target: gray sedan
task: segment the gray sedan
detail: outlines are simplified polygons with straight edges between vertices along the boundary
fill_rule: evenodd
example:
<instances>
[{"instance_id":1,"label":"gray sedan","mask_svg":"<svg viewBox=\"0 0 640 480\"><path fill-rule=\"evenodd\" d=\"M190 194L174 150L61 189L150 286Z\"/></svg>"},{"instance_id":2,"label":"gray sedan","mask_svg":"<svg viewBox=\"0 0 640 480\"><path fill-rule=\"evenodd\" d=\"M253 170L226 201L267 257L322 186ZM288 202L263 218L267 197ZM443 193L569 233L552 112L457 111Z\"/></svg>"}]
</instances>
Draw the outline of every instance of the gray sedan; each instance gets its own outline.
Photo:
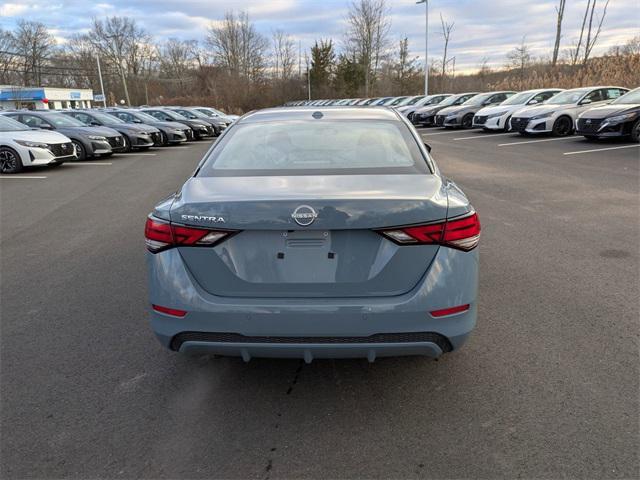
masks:
<instances>
[{"instance_id":1,"label":"gray sedan","mask_svg":"<svg viewBox=\"0 0 640 480\"><path fill-rule=\"evenodd\" d=\"M127 123L136 124L141 125L141 124L153 126L160 131L160 137L155 145L158 146L165 146L171 144L177 144L185 142L194 136L191 128L177 122L168 122L159 120L152 116L146 113L132 109L109 109L103 111Z\"/></svg>"},{"instance_id":2,"label":"gray sedan","mask_svg":"<svg viewBox=\"0 0 640 480\"><path fill-rule=\"evenodd\" d=\"M448 128L472 128L474 115L481 109L489 106L498 105L517 92L511 91L499 91L479 94L471 98L459 106L454 106L443 109L435 116L435 125Z\"/></svg>"},{"instance_id":3,"label":"gray sedan","mask_svg":"<svg viewBox=\"0 0 640 480\"><path fill-rule=\"evenodd\" d=\"M400 113L387 108L326 107L266 109L245 115L208 151L193 175L177 192L158 203L147 219L145 230L152 329L162 344L173 351L241 356L247 362L253 357L286 357L299 359L361 357L372 361L381 356L420 355L435 357L460 348L475 326L477 312L479 217L462 191L441 173L417 133Z\"/></svg>"},{"instance_id":4,"label":"gray sedan","mask_svg":"<svg viewBox=\"0 0 640 480\"><path fill-rule=\"evenodd\" d=\"M128 124L117 118L102 112L94 110L70 110L63 113L76 119L89 126L109 127L114 129L121 133L125 142L124 151L129 151L134 148L139 149L147 149L160 141L160 132L157 128L146 125L138 125Z\"/></svg>"},{"instance_id":5,"label":"gray sedan","mask_svg":"<svg viewBox=\"0 0 640 480\"><path fill-rule=\"evenodd\" d=\"M68 137L73 142L78 160L83 160L96 156L108 156L115 152L123 151L125 147L125 141L122 135L117 131L107 127L91 127L73 118L56 112L46 111L17 111L4 114L32 128L58 131Z\"/></svg>"}]
</instances>

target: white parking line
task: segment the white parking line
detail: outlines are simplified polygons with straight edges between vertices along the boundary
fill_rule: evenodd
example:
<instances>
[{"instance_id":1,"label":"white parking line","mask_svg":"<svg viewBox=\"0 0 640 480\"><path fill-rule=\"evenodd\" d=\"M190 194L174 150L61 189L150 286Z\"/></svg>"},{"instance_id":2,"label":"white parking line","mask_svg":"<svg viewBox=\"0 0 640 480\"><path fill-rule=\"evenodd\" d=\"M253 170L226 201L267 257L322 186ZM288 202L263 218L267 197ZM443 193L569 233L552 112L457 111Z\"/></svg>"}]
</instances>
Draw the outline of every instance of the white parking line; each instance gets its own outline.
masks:
<instances>
[{"instance_id":1,"label":"white parking line","mask_svg":"<svg viewBox=\"0 0 640 480\"><path fill-rule=\"evenodd\" d=\"M445 132L429 133L425 134L421 134L421 136L429 136L436 135L449 134L460 133L456 131L447 131Z\"/></svg>"},{"instance_id":2,"label":"white parking line","mask_svg":"<svg viewBox=\"0 0 640 480\"><path fill-rule=\"evenodd\" d=\"M79 161L77 162L69 162L65 163L65 165L70 166L87 166L106 165L112 165L112 163L110 162L89 162Z\"/></svg>"},{"instance_id":3,"label":"white parking line","mask_svg":"<svg viewBox=\"0 0 640 480\"><path fill-rule=\"evenodd\" d=\"M173 149L171 150L176 149L188 149L191 147L187 146L173 146L169 148Z\"/></svg>"},{"instance_id":4,"label":"white parking line","mask_svg":"<svg viewBox=\"0 0 640 480\"><path fill-rule=\"evenodd\" d=\"M454 138L453 140L457 141L462 140L466 140L482 138L483 139L496 137L501 136L510 135L514 135L513 131L506 133L502 133L498 134L492 133L486 133L482 135L478 135L470 137L462 137Z\"/></svg>"},{"instance_id":5,"label":"white parking line","mask_svg":"<svg viewBox=\"0 0 640 480\"><path fill-rule=\"evenodd\" d=\"M45 179L48 177L46 176L28 176L8 175L0 175L0 179Z\"/></svg>"},{"instance_id":6,"label":"white parking line","mask_svg":"<svg viewBox=\"0 0 640 480\"><path fill-rule=\"evenodd\" d=\"M115 155L122 156L156 156L156 154L154 153L118 153Z\"/></svg>"},{"instance_id":7,"label":"white parking line","mask_svg":"<svg viewBox=\"0 0 640 480\"><path fill-rule=\"evenodd\" d=\"M534 143L546 142L563 140L572 139L572 137L561 137L559 138L541 139L535 140L523 141L506 143L502 144L498 144L499 147L505 146L518 145Z\"/></svg>"},{"instance_id":8,"label":"white parking line","mask_svg":"<svg viewBox=\"0 0 640 480\"><path fill-rule=\"evenodd\" d=\"M640 143L636 145L628 145L615 147L611 147L595 149L567 152L563 153L563 155L571 155L585 153L599 152L602 151L613 150L629 148L636 148L640 147Z\"/></svg>"}]
</instances>

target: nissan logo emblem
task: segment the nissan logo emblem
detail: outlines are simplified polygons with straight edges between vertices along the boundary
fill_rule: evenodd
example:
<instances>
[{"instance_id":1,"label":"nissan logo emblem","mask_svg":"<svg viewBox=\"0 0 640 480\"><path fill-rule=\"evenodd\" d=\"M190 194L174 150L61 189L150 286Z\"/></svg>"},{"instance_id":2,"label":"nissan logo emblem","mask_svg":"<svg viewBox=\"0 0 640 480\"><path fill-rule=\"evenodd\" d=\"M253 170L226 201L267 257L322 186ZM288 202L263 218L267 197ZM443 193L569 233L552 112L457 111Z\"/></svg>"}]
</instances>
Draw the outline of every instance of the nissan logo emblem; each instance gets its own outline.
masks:
<instances>
[{"instance_id":1,"label":"nissan logo emblem","mask_svg":"<svg viewBox=\"0 0 640 480\"><path fill-rule=\"evenodd\" d=\"M310 206L306 205L299 205L290 216L301 226L309 226L314 222L318 215L316 211Z\"/></svg>"}]
</instances>

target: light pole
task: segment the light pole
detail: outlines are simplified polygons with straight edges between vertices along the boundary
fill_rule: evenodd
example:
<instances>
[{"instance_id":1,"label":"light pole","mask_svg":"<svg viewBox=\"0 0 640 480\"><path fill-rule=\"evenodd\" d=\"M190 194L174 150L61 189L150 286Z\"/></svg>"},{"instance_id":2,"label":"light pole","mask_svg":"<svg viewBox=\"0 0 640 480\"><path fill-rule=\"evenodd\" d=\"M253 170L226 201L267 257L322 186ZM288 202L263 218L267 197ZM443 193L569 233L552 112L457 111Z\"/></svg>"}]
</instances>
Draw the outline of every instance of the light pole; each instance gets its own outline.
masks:
<instances>
[{"instance_id":1,"label":"light pole","mask_svg":"<svg viewBox=\"0 0 640 480\"><path fill-rule=\"evenodd\" d=\"M103 103L103 104L106 109L106 98L104 94L103 77L102 79L101 67L99 57L100 56L96 55L97 65L99 78Z\"/></svg>"},{"instance_id":2,"label":"light pole","mask_svg":"<svg viewBox=\"0 0 640 480\"><path fill-rule=\"evenodd\" d=\"M428 95L428 75L429 73L428 56L428 2L429 0L418 0L415 4L420 4L425 3L425 95Z\"/></svg>"}]
</instances>

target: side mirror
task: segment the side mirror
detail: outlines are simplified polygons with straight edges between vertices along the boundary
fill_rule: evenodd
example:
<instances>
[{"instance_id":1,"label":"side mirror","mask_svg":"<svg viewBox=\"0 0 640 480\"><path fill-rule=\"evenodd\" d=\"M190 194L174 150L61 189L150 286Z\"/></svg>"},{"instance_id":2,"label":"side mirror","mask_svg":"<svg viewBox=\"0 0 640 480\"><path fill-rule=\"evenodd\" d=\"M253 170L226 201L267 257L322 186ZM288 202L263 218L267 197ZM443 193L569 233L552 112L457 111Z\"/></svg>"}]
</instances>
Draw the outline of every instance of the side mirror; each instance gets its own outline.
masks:
<instances>
[{"instance_id":1,"label":"side mirror","mask_svg":"<svg viewBox=\"0 0 640 480\"><path fill-rule=\"evenodd\" d=\"M528 105L534 105L539 103L539 101L535 99L533 99L528 102Z\"/></svg>"},{"instance_id":2,"label":"side mirror","mask_svg":"<svg viewBox=\"0 0 640 480\"><path fill-rule=\"evenodd\" d=\"M425 142L423 143L426 149L429 153L431 152L432 148L428 143Z\"/></svg>"},{"instance_id":3,"label":"side mirror","mask_svg":"<svg viewBox=\"0 0 640 480\"><path fill-rule=\"evenodd\" d=\"M142 123L142 121L137 118L134 118L133 121L133 123Z\"/></svg>"}]
</instances>

